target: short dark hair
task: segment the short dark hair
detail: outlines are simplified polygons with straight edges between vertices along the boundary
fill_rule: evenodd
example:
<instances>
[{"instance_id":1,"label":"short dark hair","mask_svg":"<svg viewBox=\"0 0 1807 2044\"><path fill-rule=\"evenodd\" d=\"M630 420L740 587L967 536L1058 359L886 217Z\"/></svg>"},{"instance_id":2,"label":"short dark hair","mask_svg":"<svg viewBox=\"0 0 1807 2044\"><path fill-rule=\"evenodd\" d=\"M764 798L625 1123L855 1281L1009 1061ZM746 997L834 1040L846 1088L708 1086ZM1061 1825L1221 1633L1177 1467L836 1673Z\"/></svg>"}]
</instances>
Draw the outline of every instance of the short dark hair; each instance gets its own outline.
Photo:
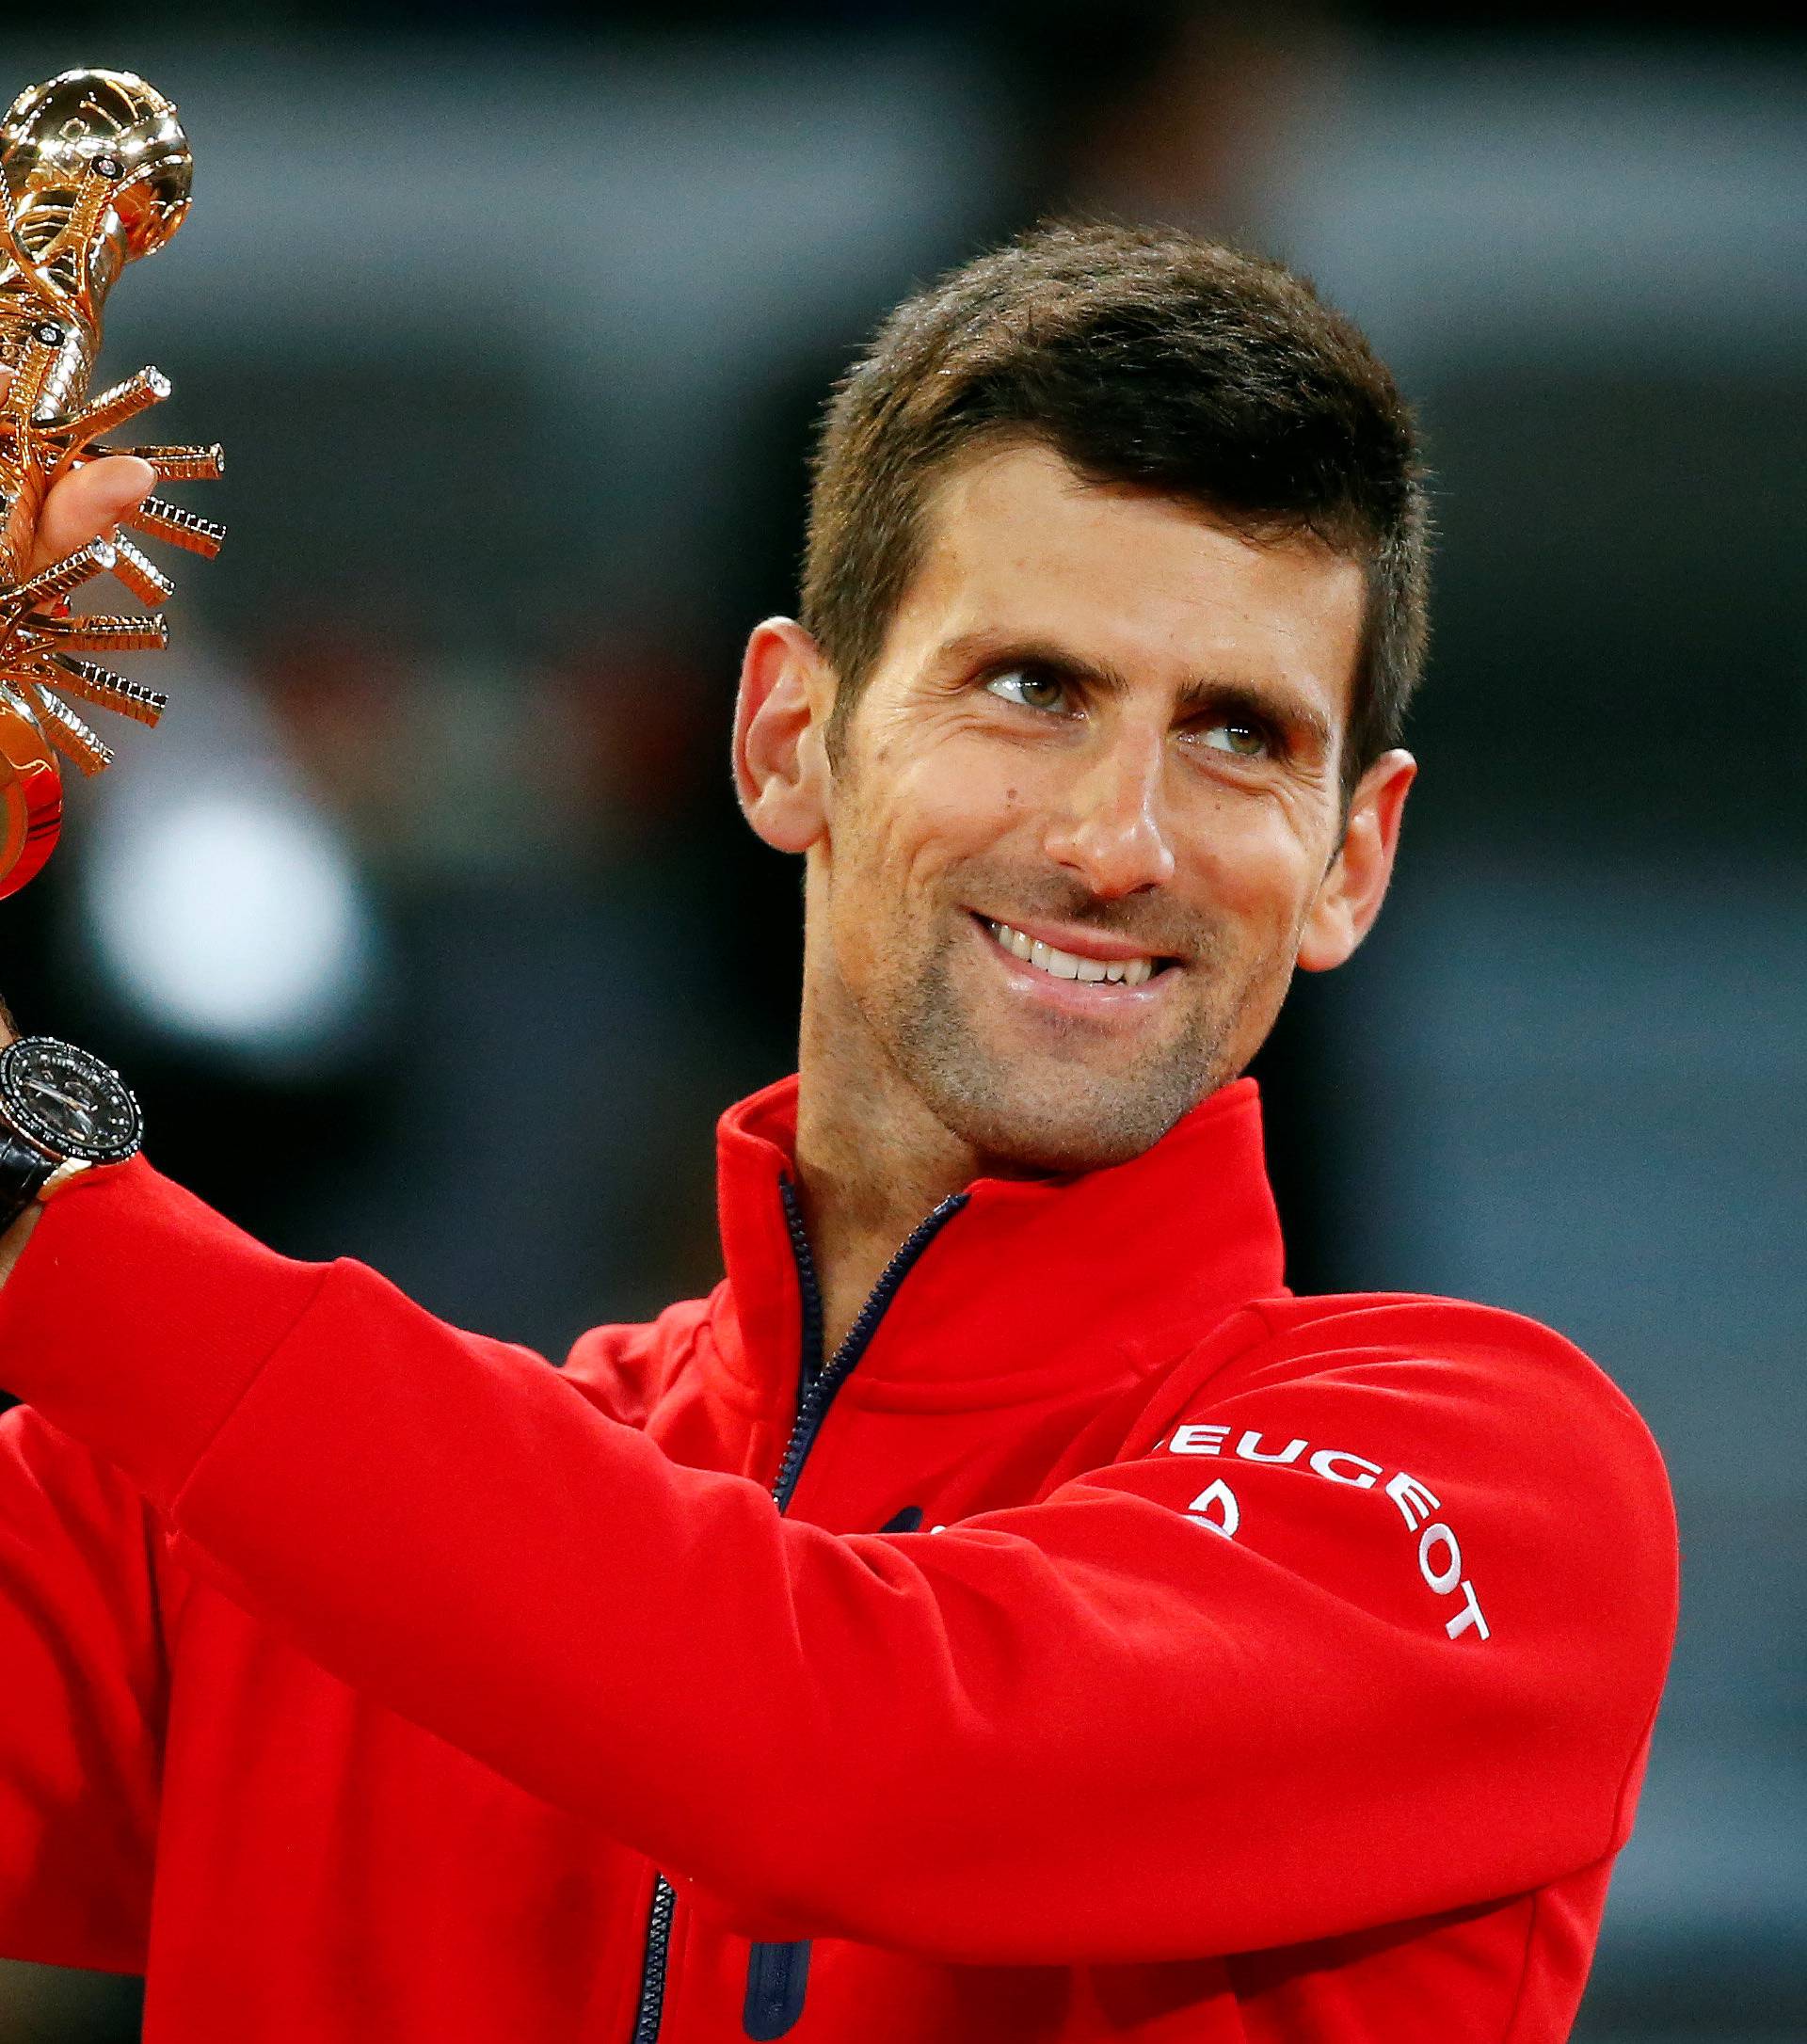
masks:
<instances>
[{"instance_id":1,"label":"short dark hair","mask_svg":"<svg viewBox=\"0 0 1807 2044\"><path fill-rule=\"evenodd\" d=\"M831 759L841 757L847 723L925 550L924 503L955 460L992 446L1044 442L1090 482L1140 487L1197 505L1255 541L1307 534L1365 566L1370 593L1343 771L1345 790L1398 737L1426 652L1429 525L1426 482L1413 414L1360 329L1280 263L1173 229L1060 221L1040 227L950 273L897 308L833 391L814 455L801 617L837 672L840 692L827 735Z\"/></svg>"}]
</instances>

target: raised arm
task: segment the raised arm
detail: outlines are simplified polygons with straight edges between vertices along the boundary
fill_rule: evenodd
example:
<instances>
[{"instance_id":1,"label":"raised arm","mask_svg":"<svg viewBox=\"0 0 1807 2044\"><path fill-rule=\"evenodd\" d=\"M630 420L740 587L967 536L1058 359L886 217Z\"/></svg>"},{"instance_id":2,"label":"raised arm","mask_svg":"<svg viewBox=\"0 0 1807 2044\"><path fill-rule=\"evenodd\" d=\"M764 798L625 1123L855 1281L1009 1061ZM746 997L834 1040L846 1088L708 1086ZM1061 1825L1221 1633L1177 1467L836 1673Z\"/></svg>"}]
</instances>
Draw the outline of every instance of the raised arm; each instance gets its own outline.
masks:
<instances>
[{"instance_id":1,"label":"raised arm","mask_svg":"<svg viewBox=\"0 0 1807 2044\"><path fill-rule=\"evenodd\" d=\"M0 1302L0 1376L133 1476L173 1524L177 1557L347 1682L760 1919L978 1962L1162 1958L1298 1940L1505 1896L1605 1859L1620 1843L1673 1623L1672 1525L1656 1455L1624 1402L1556 1336L1484 1309L1401 1301L1317 1322L1250 1316L1189 1366L1106 1466L1079 1471L1041 1500L929 1533L845 1536L779 1515L759 1482L680 1466L553 1370L440 1325L360 1266L304 1267L276 1258L141 1165L56 1202Z\"/></svg>"}]
</instances>

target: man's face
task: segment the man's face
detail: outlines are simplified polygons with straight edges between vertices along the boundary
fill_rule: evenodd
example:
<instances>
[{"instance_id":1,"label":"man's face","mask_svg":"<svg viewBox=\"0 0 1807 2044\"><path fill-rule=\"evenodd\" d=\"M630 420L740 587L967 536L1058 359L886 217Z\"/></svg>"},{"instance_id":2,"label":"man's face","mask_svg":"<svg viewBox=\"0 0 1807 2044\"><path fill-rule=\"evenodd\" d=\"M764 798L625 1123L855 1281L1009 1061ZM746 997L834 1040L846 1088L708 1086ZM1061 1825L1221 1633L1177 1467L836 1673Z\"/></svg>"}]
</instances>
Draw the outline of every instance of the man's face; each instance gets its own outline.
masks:
<instances>
[{"instance_id":1,"label":"man's face","mask_svg":"<svg viewBox=\"0 0 1807 2044\"><path fill-rule=\"evenodd\" d=\"M951 475L931 503L929 550L849 724L808 877L811 998L879 1054L870 1083L904 1091L993 1167L1084 1170L1136 1155L1246 1063L1271 1027L1297 963L1335 964L1341 952L1320 902L1344 833L1338 763L1363 627L1366 584L1360 567L1306 541L1251 545L1193 509L1148 494L1087 486L1047 449L1021 446L985 455Z\"/></svg>"}]
</instances>

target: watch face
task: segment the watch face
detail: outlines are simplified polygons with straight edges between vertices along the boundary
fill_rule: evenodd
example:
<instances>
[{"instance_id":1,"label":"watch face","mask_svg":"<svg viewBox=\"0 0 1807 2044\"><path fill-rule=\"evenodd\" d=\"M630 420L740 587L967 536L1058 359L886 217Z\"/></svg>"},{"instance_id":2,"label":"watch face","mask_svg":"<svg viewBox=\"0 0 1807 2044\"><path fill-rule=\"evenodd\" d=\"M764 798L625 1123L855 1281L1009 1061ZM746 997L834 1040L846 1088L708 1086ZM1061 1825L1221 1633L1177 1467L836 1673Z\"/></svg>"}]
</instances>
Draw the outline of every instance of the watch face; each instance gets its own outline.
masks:
<instances>
[{"instance_id":1,"label":"watch face","mask_svg":"<svg viewBox=\"0 0 1807 2044\"><path fill-rule=\"evenodd\" d=\"M59 1157L99 1163L121 1162L135 1154L142 1140L142 1118L136 1099L115 1072L88 1052L48 1037L21 1039L0 1052L0 1110L26 1137Z\"/></svg>"}]
</instances>

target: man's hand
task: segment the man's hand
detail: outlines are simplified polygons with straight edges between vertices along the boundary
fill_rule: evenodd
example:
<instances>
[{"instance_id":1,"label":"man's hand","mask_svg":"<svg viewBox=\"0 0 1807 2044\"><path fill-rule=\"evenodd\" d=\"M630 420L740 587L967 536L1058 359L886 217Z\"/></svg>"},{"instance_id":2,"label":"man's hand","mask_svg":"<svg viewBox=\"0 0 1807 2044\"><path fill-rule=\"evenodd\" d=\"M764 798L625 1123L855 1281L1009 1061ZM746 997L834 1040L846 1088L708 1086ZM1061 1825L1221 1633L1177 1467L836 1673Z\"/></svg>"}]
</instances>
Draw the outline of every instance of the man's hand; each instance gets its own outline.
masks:
<instances>
[{"instance_id":1,"label":"man's hand","mask_svg":"<svg viewBox=\"0 0 1807 2044\"><path fill-rule=\"evenodd\" d=\"M145 462L130 455L102 458L56 481L46 497L25 574L34 574L96 538L107 535L150 494L156 482L155 471ZM7 1281L41 1211L35 1204L0 1240L0 1285ZM0 1047L14 1040L18 1032L4 1000L0 1000ZM0 370L0 401L11 383L11 372Z\"/></svg>"}]
</instances>

